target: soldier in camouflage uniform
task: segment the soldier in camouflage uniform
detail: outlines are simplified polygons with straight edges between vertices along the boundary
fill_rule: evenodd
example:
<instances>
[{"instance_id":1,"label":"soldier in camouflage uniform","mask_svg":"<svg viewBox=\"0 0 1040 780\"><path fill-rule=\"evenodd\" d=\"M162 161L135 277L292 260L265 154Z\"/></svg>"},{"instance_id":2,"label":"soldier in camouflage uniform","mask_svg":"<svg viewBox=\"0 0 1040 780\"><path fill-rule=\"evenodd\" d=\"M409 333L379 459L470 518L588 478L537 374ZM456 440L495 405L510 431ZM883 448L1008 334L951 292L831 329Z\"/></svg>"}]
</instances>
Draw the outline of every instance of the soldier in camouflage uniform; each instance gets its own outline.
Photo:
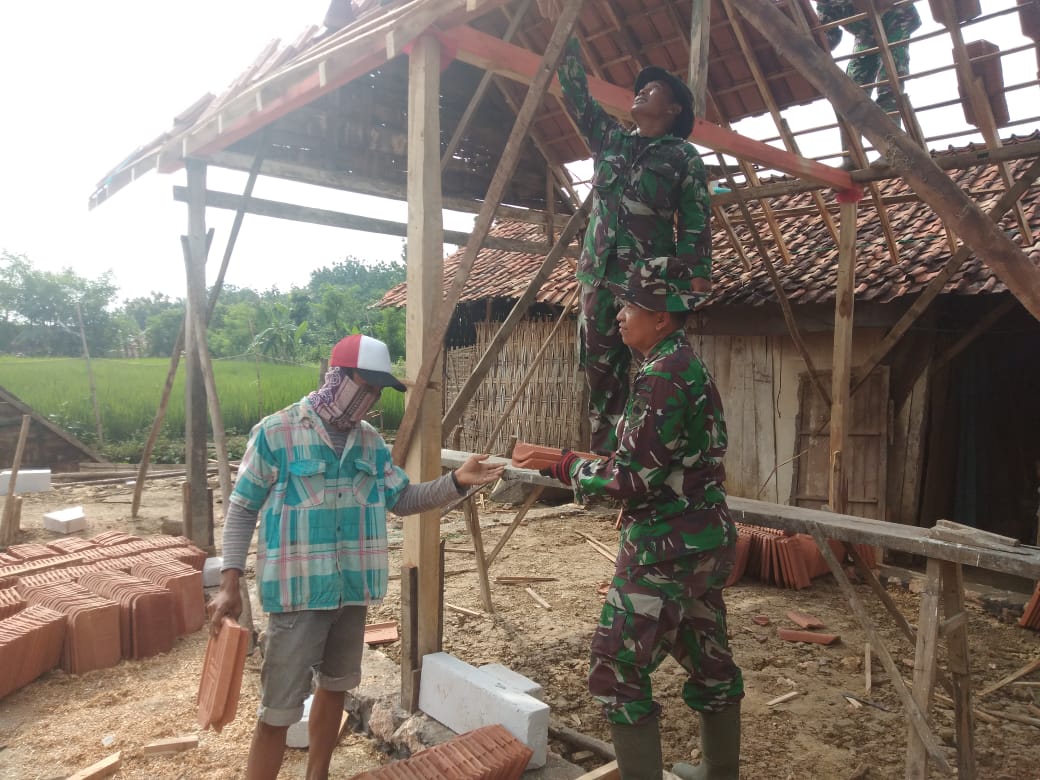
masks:
<instances>
[{"instance_id":1,"label":"soldier in camouflage uniform","mask_svg":"<svg viewBox=\"0 0 1040 780\"><path fill-rule=\"evenodd\" d=\"M727 512L723 461L728 441L721 400L709 372L688 341L684 330L685 314L697 297L689 291L690 268L676 257L661 257L642 263L626 285L607 284L621 304L618 319L622 340L642 358L617 436L617 449L607 460L585 460L568 451L543 473L573 487L577 501L595 495L610 495L623 503L620 543L614 576L591 644L590 692L602 703L611 728L622 779L661 778L662 761L657 717L660 707L652 698L651 674L669 654L689 673L682 692L685 703L700 714L704 761L697 767L679 764L673 771L683 777L737 778L743 678L729 651L722 588L734 564L736 529Z\"/></svg>"},{"instance_id":2,"label":"soldier in camouflage uniform","mask_svg":"<svg viewBox=\"0 0 1040 780\"><path fill-rule=\"evenodd\" d=\"M867 85L881 82L877 89L876 103L889 114L897 126L901 126L895 93L879 51L870 54L862 54L849 60L846 73L857 84L872 93L873 89ZM892 0L874 0L876 9L882 13L880 21L889 45L906 39L923 24L919 14L912 4L892 7ZM842 37L842 26L854 37L854 55L877 47L873 22L869 17L829 29L825 33L831 50L837 47ZM816 0L817 13L822 24L828 24L862 13L854 0ZM900 81L909 74L909 44L890 48ZM842 149L848 152L849 142L842 132ZM845 168L854 167L850 160L846 158Z\"/></svg>"},{"instance_id":3,"label":"soldier in camouflage uniform","mask_svg":"<svg viewBox=\"0 0 1040 780\"><path fill-rule=\"evenodd\" d=\"M589 95L586 75L577 41L571 38L558 72L567 108L585 138L595 159L594 196L576 276L582 287L579 333L580 358L590 389L591 450L609 454L616 447L615 428L623 412L628 392L629 352L620 339L616 321L617 301L604 285L611 282L624 284L644 267L645 258L669 255L679 257L691 272L685 276L691 292L707 293L710 289L710 257L709 202L704 165L697 150L685 140L693 128L692 94L682 81L656 66L644 69L637 77L632 113L638 127L628 132Z\"/></svg>"}]
</instances>

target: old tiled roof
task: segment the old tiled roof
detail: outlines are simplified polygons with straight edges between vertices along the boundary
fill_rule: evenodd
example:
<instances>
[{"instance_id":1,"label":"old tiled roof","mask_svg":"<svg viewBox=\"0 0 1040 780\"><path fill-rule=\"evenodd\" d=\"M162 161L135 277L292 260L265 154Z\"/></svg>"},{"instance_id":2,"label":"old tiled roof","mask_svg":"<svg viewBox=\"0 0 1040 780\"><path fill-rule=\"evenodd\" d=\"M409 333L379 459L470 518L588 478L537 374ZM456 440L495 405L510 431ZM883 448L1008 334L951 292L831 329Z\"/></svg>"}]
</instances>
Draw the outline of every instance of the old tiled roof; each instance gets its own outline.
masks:
<instances>
[{"instance_id":1,"label":"old tiled roof","mask_svg":"<svg viewBox=\"0 0 1040 780\"><path fill-rule=\"evenodd\" d=\"M898 199L886 208L899 251L898 259L892 258L872 201L868 197L859 204L857 229L856 300L884 303L918 294L941 269L951 255L943 225L930 206L917 200L902 178L877 183L883 198ZM838 258L837 247L807 192L769 199L794 262L782 265L770 229L757 211L755 227L770 252L787 296L793 304L833 302ZM726 207L739 239L753 266L747 272L718 221L714 220L714 291L705 306L741 303L758 305L775 300L774 290L751 236L741 223L737 207ZM543 260L525 253L487 250L480 252L460 303L490 298L518 298ZM943 293L965 295L1005 292L1006 288L989 267L972 254L947 284ZM990 165L949 172L954 181L974 198L983 210L991 208L1005 189L997 167ZM540 292L537 301L560 306L576 284L570 266L560 263ZM1033 261L1040 266L1040 191L1033 187L1021 202L1034 234L1031 243L1024 248ZM540 226L499 221L491 234L544 241ZM379 305L400 306L405 304L405 285L398 285L386 294ZM462 253L461 249L445 259L446 287L450 283ZM1018 223L1008 215L999 224L1021 245ZM1012 176L1020 175L1030 160L1009 163ZM1025 138L1009 138L1005 145L1040 139L1040 131ZM826 196L837 221L837 208L832 192ZM939 153L950 154L975 149L970 147Z\"/></svg>"}]
</instances>

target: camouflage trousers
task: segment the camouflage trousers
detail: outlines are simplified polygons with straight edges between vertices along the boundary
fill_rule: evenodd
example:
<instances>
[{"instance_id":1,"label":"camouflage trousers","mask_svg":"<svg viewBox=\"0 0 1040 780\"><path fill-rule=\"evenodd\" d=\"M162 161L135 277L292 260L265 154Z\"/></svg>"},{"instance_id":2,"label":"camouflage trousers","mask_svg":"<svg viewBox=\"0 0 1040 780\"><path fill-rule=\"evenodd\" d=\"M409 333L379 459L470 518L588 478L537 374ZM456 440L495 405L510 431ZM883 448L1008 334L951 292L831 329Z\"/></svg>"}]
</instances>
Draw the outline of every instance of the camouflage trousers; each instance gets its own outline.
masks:
<instances>
[{"instance_id":1,"label":"camouflage trousers","mask_svg":"<svg viewBox=\"0 0 1040 780\"><path fill-rule=\"evenodd\" d=\"M616 318L620 308L615 296L603 284L591 285L583 284L578 319L579 364L584 369L589 390L589 417L591 425L590 451L601 453L612 453L617 447L617 426L624 413L629 393L629 371L632 353L622 340ZM623 281L623 277L619 280L609 279L605 281Z\"/></svg>"},{"instance_id":2,"label":"camouflage trousers","mask_svg":"<svg viewBox=\"0 0 1040 780\"><path fill-rule=\"evenodd\" d=\"M847 74L855 83L868 90L868 95L873 92L873 87L867 86L878 82L876 103L890 115L897 110L896 94L892 86L880 52L852 57L846 69ZM920 20L916 17L916 25L909 19L905 23L891 22L885 25L886 38L889 44L906 39L920 24ZM902 45L891 49L892 58L900 81L909 75L909 45ZM853 55L863 51L877 48L872 32L866 35L856 35ZM899 123L898 116L893 118Z\"/></svg>"},{"instance_id":3,"label":"camouflage trousers","mask_svg":"<svg viewBox=\"0 0 1040 780\"><path fill-rule=\"evenodd\" d=\"M616 572L591 643L589 691L604 707L604 713L612 724L635 724L657 714L661 707L653 701L651 676L667 655L671 655L689 675L681 693L688 707L701 712L715 712L744 697L743 675L734 662L728 644L725 606L721 589L734 564L735 549L732 545L648 566L640 566Z\"/></svg>"}]
</instances>

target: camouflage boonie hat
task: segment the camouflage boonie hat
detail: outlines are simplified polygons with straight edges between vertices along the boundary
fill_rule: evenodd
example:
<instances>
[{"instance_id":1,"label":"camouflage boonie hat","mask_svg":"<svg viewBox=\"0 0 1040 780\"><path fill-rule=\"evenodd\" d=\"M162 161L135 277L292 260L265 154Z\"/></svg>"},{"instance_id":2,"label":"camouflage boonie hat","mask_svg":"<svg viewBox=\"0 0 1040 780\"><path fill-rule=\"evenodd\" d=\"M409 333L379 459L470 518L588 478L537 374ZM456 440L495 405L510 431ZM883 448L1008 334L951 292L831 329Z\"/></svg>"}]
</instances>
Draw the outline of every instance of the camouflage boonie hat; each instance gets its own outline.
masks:
<instances>
[{"instance_id":1,"label":"camouflage boonie hat","mask_svg":"<svg viewBox=\"0 0 1040 780\"><path fill-rule=\"evenodd\" d=\"M696 304L705 298L705 293L692 291L693 278L690 267L676 256L662 256L652 258L633 268L627 285L607 282L607 286L618 299L633 303L647 310L677 312L692 310Z\"/></svg>"}]
</instances>

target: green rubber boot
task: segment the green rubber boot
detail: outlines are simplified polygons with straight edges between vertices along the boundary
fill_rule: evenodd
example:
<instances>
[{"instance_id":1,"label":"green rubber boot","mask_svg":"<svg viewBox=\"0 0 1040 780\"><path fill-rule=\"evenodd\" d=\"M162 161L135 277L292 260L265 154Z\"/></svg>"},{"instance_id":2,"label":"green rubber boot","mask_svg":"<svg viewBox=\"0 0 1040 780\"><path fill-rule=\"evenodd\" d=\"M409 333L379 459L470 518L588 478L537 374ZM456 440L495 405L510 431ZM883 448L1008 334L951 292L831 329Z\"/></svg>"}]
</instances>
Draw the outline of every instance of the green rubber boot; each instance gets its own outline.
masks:
<instances>
[{"instance_id":1,"label":"green rubber boot","mask_svg":"<svg viewBox=\"0 0 1040 780\"><path fill-rule=\"evenodd\" d=\"M700 763L695 766L685 763L677 763L671 771L684 780L737 780L739 775L740 729L740 703L738 702L723 710L712 713L700 713L702 758Z\"/></svg>"},{"instance_id":2,"label":"green rubber boot","mask_svg":"<svg viewBox=\"0 0 1040 780\"><path fill-rule=\"evenodd\" d=\"M654 717L636 725L627 725L611 724L611 733L621 780L662 780L663 763L658 720Z\"/></svg>"}]
</instances>

